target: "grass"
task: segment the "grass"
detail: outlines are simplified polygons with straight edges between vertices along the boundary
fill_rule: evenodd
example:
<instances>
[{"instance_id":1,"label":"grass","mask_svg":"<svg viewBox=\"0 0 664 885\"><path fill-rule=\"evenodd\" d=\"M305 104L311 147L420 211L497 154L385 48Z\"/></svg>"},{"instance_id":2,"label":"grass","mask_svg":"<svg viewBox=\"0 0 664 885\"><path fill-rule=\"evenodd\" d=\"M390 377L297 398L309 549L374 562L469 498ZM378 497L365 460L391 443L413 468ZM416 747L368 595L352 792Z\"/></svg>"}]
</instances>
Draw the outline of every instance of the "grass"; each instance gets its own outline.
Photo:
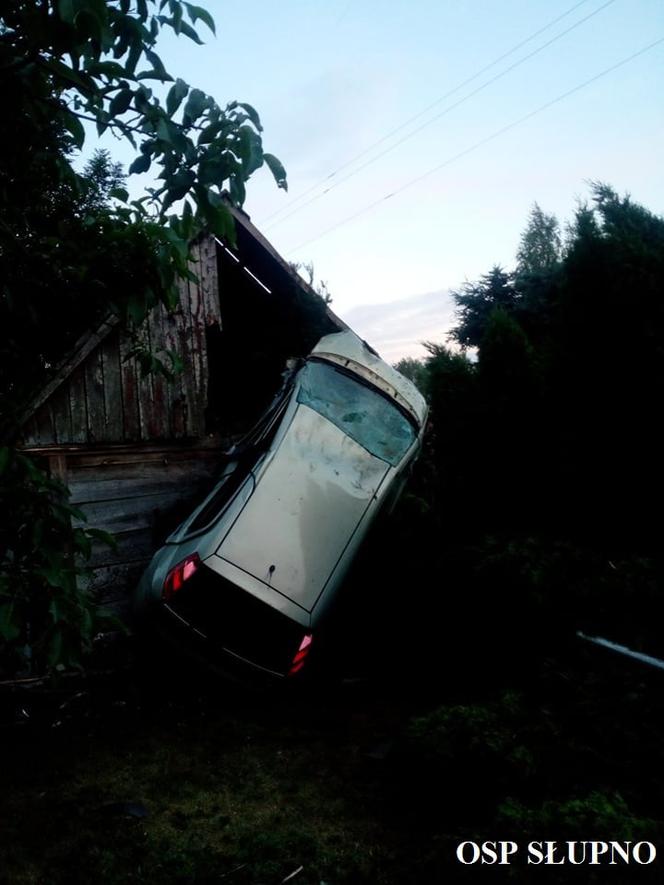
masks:
<instances>
[{"instance_id":1,"label":"grass","mask_svg":"<svg viewBox=\"0 0 664 885\"><path fill-rule=\"evenodd\" d=\"M13 764L3 775L0 865L5 881L18 883L135 882L279 882L301 866L296 883L391 881L383 866L393 839L367 808L367 787L374 775L364 752L382 737L381 710L373 717L336 698L325 706L262 696L248 702L218 687L215 694L158 705L156 709L125 712L126 718L111 715L84 715L46 732L43 727L28 742L12 747ZM148 817L134 818L111 806L128 800L146 807Z\"/></svg>"},{"instance_id":2,"label":"grass","mask_svg":"<svg viewBox=\"0 0 664 885\"><path fill-rule=\"evenodd\" d=\"M27 701L32 724L7 730L0 784L0 881L22 885L70 885L94 883L219 883L233 885L278 885L294 872L293 885L410 885L483 881L567 883L569 868L465 868L455 861L455 847L461 840L513 839L524 845L529 839L649 839L664 851L664 703L661 675L577 643L523 654L514 646L500 658L501 641L485 655L443 656L443 647L430 645L426 657L414 655L387 669L388 675L353 684L332 683L299 694L242 692L161 659L148 680L133 671L66 701ZM620 884L661 882L663 869L623 867L615 878ZM584 883L604 883L606 869L582 869Z\"/></svg>"},{"instance_id":3,"label":"grass","mask_svg":"<svg viewBox=\"0 0 664 885\"><path fill-rule=\"evenodd\" d=\"M4 882L21 883L157 882L162 883L279 883L302 866L294 881L300 885L450 881L471 881L454 861L454 844L465 838L593 838L608 825L608 838L646 838L663 834L656 817L662 788L658 686L603 660L600 672L558 673L558 689L541 677L534 682L546 695L535 703L529 691L483 694L479 686L465 693L474 703L450 702L417 716L408 692L395 695L387 685L330 690L322 697L243 696L217 685L194 694L188 684L131 702L131 683L80 706L55 729L43 723L7 749L1 807L0 867ZM147 817L131 817L116 805L128 801L146 809ZM649 870L639 869L633 881L647 882ZM380 747L387 741L393 750L385 759Z\"/></svg>"}]
</instances>

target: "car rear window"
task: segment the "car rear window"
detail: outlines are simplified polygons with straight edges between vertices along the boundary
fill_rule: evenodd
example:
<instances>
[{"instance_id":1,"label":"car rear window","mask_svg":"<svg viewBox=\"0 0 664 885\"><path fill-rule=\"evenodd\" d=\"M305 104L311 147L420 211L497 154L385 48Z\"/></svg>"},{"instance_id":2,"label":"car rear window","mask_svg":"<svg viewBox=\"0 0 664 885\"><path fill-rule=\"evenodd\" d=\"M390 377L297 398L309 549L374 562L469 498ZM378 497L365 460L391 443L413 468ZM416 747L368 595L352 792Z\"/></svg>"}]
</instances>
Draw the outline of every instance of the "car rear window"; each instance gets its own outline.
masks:
<instances>
[{"instance_id":1,"label":"car rear window","mask_svg":"<svg viewBox=\"0 0 664 885\"><path fill-rule=\"evenodd\" d=\"M310 361L302 370L297 398L298 402L308 406L330 421L347 435L373 455L394 466L399 463L416 438L416 430L405 414L385 396L342 371L322 362Z\"/></svg>"}]
</instances>

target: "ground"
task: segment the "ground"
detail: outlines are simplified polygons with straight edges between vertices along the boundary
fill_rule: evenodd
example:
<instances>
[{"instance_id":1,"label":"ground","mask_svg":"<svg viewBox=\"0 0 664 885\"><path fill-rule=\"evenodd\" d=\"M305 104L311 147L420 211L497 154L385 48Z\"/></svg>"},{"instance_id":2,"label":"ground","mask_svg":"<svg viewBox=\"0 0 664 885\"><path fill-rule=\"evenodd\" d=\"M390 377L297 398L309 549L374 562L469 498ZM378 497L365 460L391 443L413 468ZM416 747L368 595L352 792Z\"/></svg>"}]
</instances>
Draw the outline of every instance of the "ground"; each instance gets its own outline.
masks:
<instances>
[{"instance_id":1,"label":"ground","mask_svg":"<svg viewBox=\"0 0 664 885\"><path fill-rule=\"evenodd\" d=\"M346 679L292 693L246 691L163 659L147 676L134 668L83 686L82 692L62 687L62 695L5 699L5 712L12 704L19 724L4 727L6 759L0 803L0 879L13 883L227 882L236 885L281 883L292 874L295 885L478 881L567 882L566 868L460 868L453 851L461 839L598 838L657 840L663 832L658 813L662 797L661 686L658 675L578 647L561 659L549 659L522 680L449 671L445 680ZM660 881L660 866L620 869L620 883ZM580 882L602 882L605 869L585 867Z\"/></svg>"}]
</instances>

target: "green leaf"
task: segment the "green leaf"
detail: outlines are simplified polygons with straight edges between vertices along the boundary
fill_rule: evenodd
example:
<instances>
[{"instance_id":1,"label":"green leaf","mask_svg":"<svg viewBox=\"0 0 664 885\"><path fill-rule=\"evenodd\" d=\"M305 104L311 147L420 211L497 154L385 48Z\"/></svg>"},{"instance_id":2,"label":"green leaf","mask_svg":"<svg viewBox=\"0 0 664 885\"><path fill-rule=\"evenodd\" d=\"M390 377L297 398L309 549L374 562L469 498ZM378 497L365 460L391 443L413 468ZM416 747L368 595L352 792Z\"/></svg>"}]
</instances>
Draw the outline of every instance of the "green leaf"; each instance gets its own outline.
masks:
<instances>
[{"instance_id":1,"label":"green leaf","mask_svg":"<svg viewBox=\"0 0 664 885\"><path fill-rule=\"evenodd\" d=\"M73 24L75 15L77 10L77 4L75 4L74 0L58 0L57 8L60 19L67 24Z\"/></svg>"},{"instance_id":2,"label":"green leaf","mask_svg":"<svg viewBox=\"0 0 664 885\"><path fill-rule=\"evenodd\" d=\"M167 72L160 57L153 51L147 48L145 50L145 56L152 65L155 72L158 78L164 81L171 81L172 77Z\"/></svg>"},{"instance_id":3,"label":"green leaf","mask_svg":"<svg viewBox=\"0 0 664 885\"><path fill-rule=\"evenodd\" d=\"M186 151L189 141L182 133L180 126L163 115L159 119L157 125L157 136L171 148L176 151L182 153ZM166 178L168 174L168 169L157 177Z\"/></svg>"},{"instance_id":4,"label":"green leaf","mask_svg":"<svg viewBox=\"0 0 664 885\"><path fill-rule=\"evenodd\" d=\"M53 509L59 508L66 517L72 517L78 520L87 522L87 515L79 508L68 503L55 504Z\"/></svg>"},{"instance_id":5,"label":"green leaf","mask_svg":"<svg viewBox=\"0 0 664 885\"><path fill-rule=\"evenodd\" d=\"M189 87L187 83L181 79L179 77L169 91L166 100L166 109L170 118L175 114L184 98L186 97L189 91Z\"/></svg>"},{"instance_id":6,"label":"green leaf","mask_svg":"<svg viewBox=\"0 0 664 885\"><path fill-rule=\"evenodd\" d=\"M126 306L127 315L137 327L140 324L146 316L147 310L146 296L145 292L139 292L130 296Z\"/></svg>"},{"instance_id":7,"label":"green leaf","mask_svg":"<svg viewBox=\"0 0 664 885\"><path fill-rule=\"evenodd\" d=\"M133 95L132 91L128 88L124 88L115 95L110 104L109 111L110 116L114 117L122 115L129 107L131 103Z\"/></svg>"},{"instance_id":8,"label":"green leaf","mask_svg":"<svg viewBox=\"0 0 664 885\"><path fill-rule=\"evenodd\" d=\"M172 77L168 75L164 77L160 72L154 69L147 69L149 70L142 71L136 74L136 80L140 81L145 80L157 80L161 82L168 82L172 81Z\"/></svg>"},{"instance_id":9,"label":"green leaf","mask_svg":"<svg viewBox=\"0 0 664 885\"><path fill-rule=\"evenodd\" d=\"M123 66L119 63L110 61L100 62L94 61L85 66L86 72L94 76L103 74L112 79L121 79L127 76L127 72Z\"/></svg>"},{"instance_id":10,"label":"green leaf","mask_svg":"<svg viewBox=\"0 0 664 885\"><path fill-rule=\"evenodd\" d=\"M51 615L54 624L55 624L66 619L66 615L60 605L60 598L55 594L51 599L48 610Z\"/></svg>"},{"instance_id":11,"label":"green leaf","mask_svg":"<svg viewBox=\"0 0 664 885\"><path fill-rule=\"evenodd\" d=\"M87 81L80 73L75 71L57 59L50 59L44 60L41 64L59 77L68 82L63 88L67 88L67 84L72 84L80 88L84 93L95 92L96 85L89 77Z\"/></svg>"},{"instance_id":12,"label":"green leaf","mask_svg":"<svg viewBox=\"0 0 664 885\"><path fill-rule=\"evenodd\" d=\"M175 33L179 35L181 30L182 14L182 5L178 2L172 2L168 4L172 14L173 18L173 22L172 26Z\"/></svg>"},{"instance_id":13,"label":"green leaf","mask_svg":"<svg viewBox=\"0 0 664 885\"><path fill-rule=\"evenodd\" d=\"M92 614L89 608L85 607L81 612L80 625L80 631L81 637L86 645L92 639L94 627L94 622Z\"/></svg>"},{"instance_id":14,"label":"green leaf","mask_svg":"<svg viewBox=\"0 0 664 885\"><path fill-rule=\"evenodd\" d=\"M263 153L263 159L274 177L278 187L288 191L286 172L281 162L273 155L269 153Z\"/></svg>"},{"instance_id":15,"label":"green leaf","mask_svg":"<svg viewBox=\"0 0 664 885\"><path fill-rule=\"evenodd\" d=\"M180 26L181 33L185 34L190 39L199 45L203 45L203 42L200 37L195 30L191 26L184 22L182 22Z\"/></svg>"},{"instance_id":16,"label":"green leaf","mask_svg":"<svg viewBox=\"0 0 664 885\"><path fill-rule=\"evenodd\" d=\"M118 544L117 540L114 535L104 530L90 528L85 530L87 535L91 538L100 542L106 544L114 550L117 550Z\"/></svg>"},{"instance_id":17,"label":"green leaf","mask_svg":"<svg viewBox=\"0 0 664 885\"><path fill-rule=\"evenodd\" d=\"M10 642L16 639L20 634L20 628L17 623L15 608L15 604L12 602L0 604L0 635L6 642Z\"/></svg>"},{"instance_id":18,"label":"green leaf","mask_svg":"<svg viewBox=\"0 0 664 885\"><path fill-rule=\"evenodd\" d=\"M127 204L129 197L128 191L124 188L120 187L116 187L109 191L109 197L116 199Z\"/></svg>"},{"instance_id":19,"label":"green leaf","mask_svg":"<svg viewBox=\"0 0 664 885\"><path fill-rule=\"evenodd\" d=\"M104 133L108 126L110 119L110 115L104 112L99 112L97 118L96 126L98 135L100 136Z\"/></svg>"},{"instance_id":20,"label":"green leaf","mask_svg":"<svg viewBox=\"0 0 664 885\"><path fill-rule=\"evenodd\" d=\"M241 207L243 205L246 198L246 191L244 183L240 177L234 176L230 181L230 192L231 198L236 205Z\"/></svg>"},{"instance_id":21,"label":"green leaf","mask_svg":"<svg viewBox=\"0 0 664 885\"><path fill-rule=\"evenodd\" d=\"M193 172L187 171L182 171L173 177L172 182L162 203L162 213L173 203L176 202L186 196L189 192L195 181L195 176Z\"/></svg>"},{"instance_id":22,"label":"green leaf","mask_svg":"<svg viewBox=\"0 0 664 885\"><path fill-rule=\"evenodd\" d=\"M99 12L89 8L91 0L87 0L88 8L79 8L74 17L74 23L80 36L93 40L98 44L103 44L104 26L104 17Z\"/></svg>"},{"instance_id":23,"label":"green leaf","mask_svg":"<svg viewBox=\"0 0 664 885\"><path fill-rule=\"evenodd\" d=\"M236 235L234 219L228 207L223 201L221 197L213 191L208 190L203 200L199 202L199 207L203 214L212 232L219 237L227 239L230 243L234 243Z\"/></svg>"},{"instance_id":24,"label":"green leaf","mask_svg":"<svg viewBox=\"0 0 664 885\"><path fill-rule=\"evenodd\" d=\"M86 560L90 557L92 550L92 543L84 529L76 528L73 534L73 539L76 549Z\"/></svg>"},{"instance_id":25,"label":"green leaf","mask_svg":"<svg viewBox=\"0 0 664 885\"><path fill-rule=\"evenodd\" d=\"M253 124L260 133L264 130L260 121L260 118L256 110L250 105L239 101L238 106L242 108L246 113Z\"/></svg>"},{"instance_id":26,"label":"green leaf","mask_svg":"<svg viewBox=\"0 0 664 885\"><path fill-rule=\"evenodd\" d=\"M53 632L49 643L48 660L51 666L56 666L61 665L63 653L63 635L61 629L57 628Z\"/></svg>"},{"instance_id":27,"label":"green leaf","mask_svg":"<svg viewBox=\"0 0 664 885\"><path fill-rule=\"evenodd\" d=\"M237 134L237 139L233 145L233 151L242 160L242 173L245 180L249 178L252 173L262 165L263 161L262 143L259 135L250 126L241 126Z\"/></svg>"},{"instance_id":28,"label":"green leaf","mask_svg":"<svg viewBox=\"0 0 664 885\"><path fill-rule=\"evenodd\" d=\"M128 174L138 174L143 173L149 170L152 161L148 155L142 154L132 162L128 170Z\"/></svg>"},{"instance_id":29,"label":"green leaf","mask_svg":"<svg viewBox=\"0 0 664 885\"><path fill-rule=\"evenodd\" d=\"M211 31L216 35L216 30L214 20L209 12L203 8L186 2L182 5L184 5L194 26L199 19L204 22Z\"/></svg>"},{"instance_id":30,"label":"green leaf","mask_svg":"<svg viewBox=\"0 0 664 885\"><path fill-rule=\"evenodd\" d=\"M229 162L230 158L228 156L221 154L209 156L209 153L200 161L198 172L198 179L201 185L217 185L219 188L229 176L232 170Z\"/></svg>"},{"instance_id":31,"label":"green leaf","mask_svg":"<svg viewBox=\"0 0 664 885\"><path fill-rule=\"evenodd\" d=\"M168 349L163 351L170 362L170 372L172 376L180 375L184 369L184 363L180 355L172 350Z\"/></svg>"},{"instance_id":32,"label":"green leaf","mask_svg":"<svg viewBox=\"0 0 664 885\"><path fill-rule=\"evenodd\" d=\"M201 116L207 106L208 101L206 94L199 89L193 89L190 94L183 111L183 125L188 126Z\"/></svg>"},{"instance_id":33,"label":"green leaf","mask_svg":"<svg viewBox=\"0 0 664 885\"><path fill-rule=\"evenodd\" d=\"M199 146L212 143L223 128L225 124L222 122L215 122L205 127L200 133L198 137L197 143Z\"/></svg>"},{"instance_id":34,"label":"green leaf","mask_svg":"<svg viewBox=\"0 0 664 885\"><path fill-rule=\"evenodd\" d=\"M38 569L35 569L35 573L43 578L49 586L56 589L67 590L71 585L71 575L64 567L56 565L51 566Z\"/></svg>"}]
</instances>

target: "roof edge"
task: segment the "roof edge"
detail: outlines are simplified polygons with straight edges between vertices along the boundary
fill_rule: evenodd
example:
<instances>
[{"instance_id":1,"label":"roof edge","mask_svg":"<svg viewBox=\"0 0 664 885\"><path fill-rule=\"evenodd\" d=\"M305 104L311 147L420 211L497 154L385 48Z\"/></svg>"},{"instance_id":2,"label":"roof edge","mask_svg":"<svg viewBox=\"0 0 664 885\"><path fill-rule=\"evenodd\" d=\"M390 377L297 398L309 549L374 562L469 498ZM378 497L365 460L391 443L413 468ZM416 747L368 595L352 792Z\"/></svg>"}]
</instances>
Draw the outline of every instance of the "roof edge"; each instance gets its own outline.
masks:
<instances>
[{"instance_id":1,"label":"roof edge","mask_svg":"<svg viewBox=\"0 0 664 885\"><path fill-rule=\"evenodd\" d=\"M322 298L310 284L306 282L280 254L264 235L259 231L251 221L250 216L243 210L234 205L226 194L224 200L236 223L244 228L261 246L283 270L287 272L297 285L311 297ZM340 330L352 331L348 325L325 304L326 315Z\"/></svg>"}]
</instances>

